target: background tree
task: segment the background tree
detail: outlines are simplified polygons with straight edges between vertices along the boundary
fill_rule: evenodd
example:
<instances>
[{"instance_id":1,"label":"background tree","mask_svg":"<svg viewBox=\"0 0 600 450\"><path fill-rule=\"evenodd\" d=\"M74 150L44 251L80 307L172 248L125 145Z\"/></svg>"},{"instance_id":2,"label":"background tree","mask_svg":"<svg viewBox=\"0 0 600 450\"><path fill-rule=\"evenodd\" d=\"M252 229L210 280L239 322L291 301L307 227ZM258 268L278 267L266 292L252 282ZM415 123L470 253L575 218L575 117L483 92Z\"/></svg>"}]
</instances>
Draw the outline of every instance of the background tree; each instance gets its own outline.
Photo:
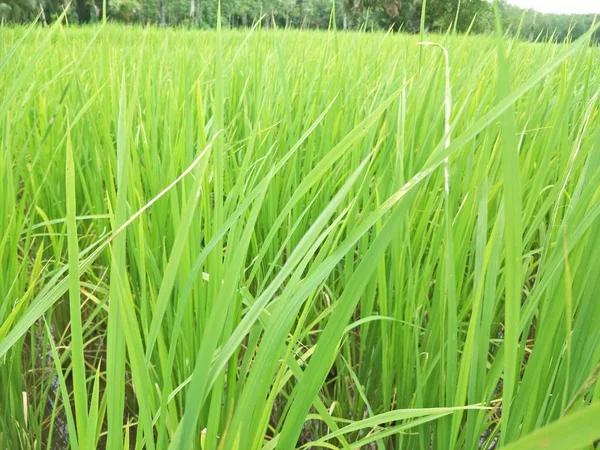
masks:
<instances>
[{"instance_id":1,"label":"background tree","mask_svg":"<svg viewBox=\"0 0 600 450\"><path fill-rule=\"evenodd\" d=\"M139 1L135 0L113 0L112 4L111 2L110 13L112 18L128 23L134 20L136 14L140 7Z\"/></svg>"},{"instance_id":2,"label":"background tree","mask_svg":"<svg viewBox=\"0 0 600 450\"><path fill-rule=\"evenodd\" d=\"M76 8L78 19L80 23L86 23L90 22L91 16L91 6L88 0L76 0Z\"/></svg>"},{"instance_id":3,"label":"background tree","mask_svg":"<svg viewBox=\"0 0 600 450\"><path fill-rule=\"evenodd\" d=\"M326 29L331 25L332 12L335 6L334 24L339 29L361 29L400 30L411 33L419 33L423 0L221 0L222 25L226 27L248 27L260 19L264 27L296 27ZM132 23L211 28L217 25L217 1L195 0L109 0L75 0L69 15L69 22L82 24L103 19L105 4L107 9L106 14L110 20ZM500 0L499 5L504 30L513 36L520 30L519 38L533 41L537 39L553 39L558 42L579 37L592 26L594 15L563 15L543 14L530 10L525 10ZM491 2L487 0L426 0L425 28L431 32L445 32L450 28L458 32L491 33L494 29L494 16ZM68 0L0 0L0 20L6 22L21 23L33 20L43 11L46 21L54 21L67 6ZM595 34L595 42L600 42L600 31Z\"/></svg>"},{"instance_id":4,"label":"background tree","mask_svg":"<svg viewBox=\"0 0 600 450\"><path fill-rule=\"evenodd\" d=\"M20 22L29 20L37 15L36 10L36 4L34 0L5 0L0 2L0 18L6 22Z\"/></svg>"}]
</instances>

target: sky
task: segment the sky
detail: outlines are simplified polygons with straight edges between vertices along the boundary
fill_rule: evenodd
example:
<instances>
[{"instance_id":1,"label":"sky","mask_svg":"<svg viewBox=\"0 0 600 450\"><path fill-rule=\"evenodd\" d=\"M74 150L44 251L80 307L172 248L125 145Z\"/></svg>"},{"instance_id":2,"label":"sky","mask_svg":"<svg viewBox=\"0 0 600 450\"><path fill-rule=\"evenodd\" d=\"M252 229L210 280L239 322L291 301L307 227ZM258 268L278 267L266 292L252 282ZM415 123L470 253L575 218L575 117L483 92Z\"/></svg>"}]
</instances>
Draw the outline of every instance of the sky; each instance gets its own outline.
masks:
<instances>
[{"instance_id":1,"label":"sky","mask_svg":"<svg viewBox=\"0 0 600 450\"><path fill-rule=\"evenodd\" d=\"M531 8L544 13L584 14L589 13L600 13L600 0L508 0L509 3L525 8Z\"/></svg>"}]
</instances>

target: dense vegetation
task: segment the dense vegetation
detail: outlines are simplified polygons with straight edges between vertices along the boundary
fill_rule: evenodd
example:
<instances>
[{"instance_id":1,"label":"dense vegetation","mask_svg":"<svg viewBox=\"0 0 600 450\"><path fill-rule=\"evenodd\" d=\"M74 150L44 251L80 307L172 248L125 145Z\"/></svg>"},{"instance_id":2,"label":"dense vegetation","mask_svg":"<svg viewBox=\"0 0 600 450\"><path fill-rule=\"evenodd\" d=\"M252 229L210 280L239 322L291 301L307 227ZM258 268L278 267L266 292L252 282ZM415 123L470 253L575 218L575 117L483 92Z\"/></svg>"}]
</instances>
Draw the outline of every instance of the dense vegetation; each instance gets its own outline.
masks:
<instances>
[{"instance_id":1,"label":"dense vegetation","mask_svg":"<svg viewBox=\"0 0 600 450\"><path fill-rule=\"evenodd\" d=\"M440 449L513 448L592 448L600 419L600 264L600 51L585 38L569 46L447 34L419 38L400 34L323 32L290 30L198 31L117 26L64 28L57 22L53 28L3 28L0 36L0 448L123 448L228 450L314 448ZM417 45L424 39L444 46Z\"/></svg>"},{"instance_id":2,"label":"dense vegetation","mask_svg":"<svg viewBox=\"0 0 600 450\"><path fill-rule=\"evenodd\" d=\"M445 32L450 28L461 32L489 33L494 31L494 17L492 3L486 0L243 0L220 0L222 17L226 18L226 25L232 27L249 27L259 21L265 26L327 29L334 25L339 29L402 30L414 33L420 31L422 12L426 12L423 25L430 31ZM86 23L102 21L106 17L111 20L130 23L212 28L216 26L218 4L217 0L74 0L67 16L71 23ZM588 30L594 22L594 15L567 15L541 14L531 10L526 11L500 0L499 5L504 29L527 40L552 39L561 42L570 38L576 39ZM53 22L67 7L69 0L0 0L0 19L10 22L21 22L34 20L39 14L41 23ZM600 32L595 35L596 42L600 41Z\"/></svg>"}]
</instances>

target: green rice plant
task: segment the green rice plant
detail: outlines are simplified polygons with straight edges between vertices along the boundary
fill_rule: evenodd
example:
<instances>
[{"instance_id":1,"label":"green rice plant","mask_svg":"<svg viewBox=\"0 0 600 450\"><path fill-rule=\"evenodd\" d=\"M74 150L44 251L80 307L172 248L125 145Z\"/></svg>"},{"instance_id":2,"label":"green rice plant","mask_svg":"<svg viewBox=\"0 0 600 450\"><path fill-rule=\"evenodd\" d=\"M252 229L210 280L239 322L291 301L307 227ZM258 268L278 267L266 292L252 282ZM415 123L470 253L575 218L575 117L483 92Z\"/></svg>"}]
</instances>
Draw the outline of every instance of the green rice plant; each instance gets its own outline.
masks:
<instances>
[{"instance_id":1,"label":"green rice plant","mask_svg":"<svg viewBox=\"0 0 600 450\"><path fill-rule=\"evenodd\" d=\"M385 33L267 29L209 31L126 27L107 23L89 29L57 25L50 28L0 27L0 448L103 448L235 450L309 448L376 449L487 448L591 448L600 437L598 406L600 399L600 306L594 295L600 287L600 270L595 260L600 244L600 51L589 43L589 34L572 44L525 43L502 36L428 35L422 27L420 36Z\"/></svg>"}]
</instances>

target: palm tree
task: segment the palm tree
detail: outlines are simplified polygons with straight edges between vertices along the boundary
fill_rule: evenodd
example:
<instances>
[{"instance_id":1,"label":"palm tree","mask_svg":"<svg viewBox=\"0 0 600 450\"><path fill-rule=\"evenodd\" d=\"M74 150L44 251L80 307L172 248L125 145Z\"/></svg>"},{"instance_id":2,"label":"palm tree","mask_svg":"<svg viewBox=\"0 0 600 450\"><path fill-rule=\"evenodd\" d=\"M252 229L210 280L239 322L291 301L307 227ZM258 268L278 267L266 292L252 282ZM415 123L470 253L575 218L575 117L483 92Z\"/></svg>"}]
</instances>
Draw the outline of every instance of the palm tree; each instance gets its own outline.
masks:
<instances>
[{"instance_id":1,"label":"palm tree","mask_svg":"<svg viewBox=\"0 0 600 450\"><path fill-rule=\"evenodd\" d=\"M159 0L158 4L159 6L159 22L161 27L165 27L166 26L165 15L165 5L164 0Z\"/></svg>"},{"instance_id":2,"label":"palm tree","mask_svg":"<svg viewBox=\"0 0 600 450\"><path fill-rule=\"evenodd\" d=\"M35 0L0 0L0 19L9 22L20 22L28 20L35 16L36 5Z\"/></svg>"}]
</instances>

